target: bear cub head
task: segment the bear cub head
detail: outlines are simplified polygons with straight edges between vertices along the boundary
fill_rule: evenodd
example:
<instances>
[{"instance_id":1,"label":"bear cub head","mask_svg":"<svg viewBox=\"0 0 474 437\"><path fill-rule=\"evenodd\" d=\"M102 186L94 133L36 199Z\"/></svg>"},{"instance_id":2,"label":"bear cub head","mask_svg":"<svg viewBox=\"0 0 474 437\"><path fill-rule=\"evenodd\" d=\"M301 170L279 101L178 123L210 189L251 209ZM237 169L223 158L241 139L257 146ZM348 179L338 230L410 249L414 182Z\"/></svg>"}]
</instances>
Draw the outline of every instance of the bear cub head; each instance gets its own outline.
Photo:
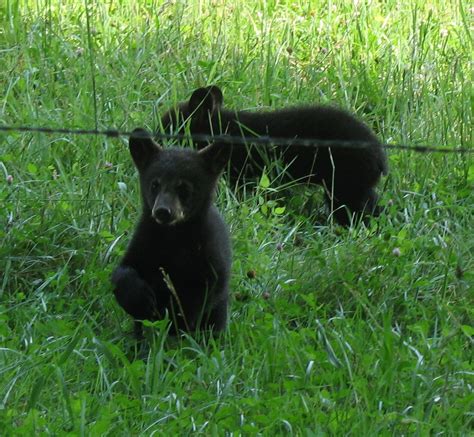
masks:
<instances>
[{"instance_id":1,"label":"bear cub head","mask_svg":"<svg viewBox=\"0 0 474 437\"><path fill-rule=\"evenodd\" d=\"M211 204L219 176L228 162L231 152L231 147L224 144L213 143L198 151L187 149L174 148L164 149L157 144L144 129L135 129L129 140L129 148L135 165L139 173L141 192L145 211L149 213L156 223L161 226L177 226L197 219L207 211Z\"/></svg>"},{"instance_id":2,"label":"bear cub head","mask_svg":"<svg viewBox=\"0 0 474 437\"><path fill-rule=\"evenodd\" d=\"M164 132L183 132L187 123L190 122L190 131L193 133L210 133L210 121L214 120L218 125L221 120L221 114L225 120L231 114L226 111L222 110L223 104L223 94L219 87L213 85L206 87L196 89L192 94L189 100L182 102L162 115L161 120L161 127ZM197 148L202 148L203 144L197 143ZM225 131L225 126L221 126L223 131Z\"/></svg>"}]
</instances>

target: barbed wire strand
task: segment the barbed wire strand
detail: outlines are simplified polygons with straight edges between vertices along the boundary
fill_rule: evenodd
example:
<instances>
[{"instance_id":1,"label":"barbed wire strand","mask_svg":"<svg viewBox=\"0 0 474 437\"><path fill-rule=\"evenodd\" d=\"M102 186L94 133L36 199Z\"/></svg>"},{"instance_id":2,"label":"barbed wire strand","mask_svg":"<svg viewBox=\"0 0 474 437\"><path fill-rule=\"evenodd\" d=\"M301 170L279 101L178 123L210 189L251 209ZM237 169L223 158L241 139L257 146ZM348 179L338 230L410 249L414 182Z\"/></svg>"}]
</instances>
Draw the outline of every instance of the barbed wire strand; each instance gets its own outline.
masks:
<instances>
[{"instance_id":1,"label":"barbed wire strand","mask_svg":"<svg viewBox=\"0 0 474 437\"><path fill-rule=\"evenodd\" d=\"M164 140L169 141L173 140L184 141L211 142L219 142L229 144L246 146L251 144L273 146L299 146L319 148L319 147L336 148L366 148L379 146L385 149L398 150L402 150L419 153L445 153L468 154L474 153L474 147L451 147L420 145L392 144L387 144L371 141L327 140L304 138L287 138L266 136L252 137L226 135L190 134L152 133L144 130L134 131L125 131L113 129L77 129L42 127L24 126L5 126L0 126L0 132L38 133L51 134L82 135L103 136L115 138L124 137L151 138L157 140Z\"/></svg>"}]
</instances>

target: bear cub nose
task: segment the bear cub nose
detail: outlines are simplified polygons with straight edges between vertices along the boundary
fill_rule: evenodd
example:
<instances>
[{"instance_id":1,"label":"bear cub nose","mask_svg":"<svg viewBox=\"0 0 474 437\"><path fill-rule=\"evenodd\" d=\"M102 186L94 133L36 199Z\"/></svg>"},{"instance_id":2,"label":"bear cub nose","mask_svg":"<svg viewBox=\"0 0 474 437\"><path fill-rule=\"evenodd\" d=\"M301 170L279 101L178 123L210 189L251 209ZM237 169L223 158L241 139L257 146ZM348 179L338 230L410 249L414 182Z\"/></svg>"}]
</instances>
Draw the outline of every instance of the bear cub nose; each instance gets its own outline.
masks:
<instances>
[{"instance_id":1,"label":"bear cub nose","mask_svg":"<svg viewBox=\"0 0 474 437\"><path fill-rule=\"evenodd\" d=\"M170 209L166 207L159 207L153 211L153 216L158 223L167 225L166 224L170 223L172 218L172 214Z\"/></svg>"}]
</instances>

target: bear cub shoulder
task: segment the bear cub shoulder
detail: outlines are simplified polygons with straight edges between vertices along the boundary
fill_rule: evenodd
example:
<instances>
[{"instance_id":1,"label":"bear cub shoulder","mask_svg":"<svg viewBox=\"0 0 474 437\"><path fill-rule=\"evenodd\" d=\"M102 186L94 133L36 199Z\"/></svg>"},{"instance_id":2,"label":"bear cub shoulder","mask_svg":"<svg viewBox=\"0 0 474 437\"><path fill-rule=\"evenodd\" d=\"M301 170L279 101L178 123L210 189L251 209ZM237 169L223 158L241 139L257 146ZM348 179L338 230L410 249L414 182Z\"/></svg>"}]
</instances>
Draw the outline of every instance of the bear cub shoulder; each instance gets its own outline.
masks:
<instances>
[{"instance_id":1,"label":"bear cub shoulder","mask_svg":"<svg viewBox=\"0 0 474 437\"><path fill-rule=\"evenodd\" d=\"M136 320L160 320L168 313L175 333L179 330L191 331L208 328L218 331L225 327L227 319L228 290L231 262L230 238L226 225L213 203L214 193L218 179L230 155L230 148L212 145L199 151L188 149L163 149L147 136L146 131L137 129L131 137L129 143L130 152L139 174L143 211L131 241L122 260L113 273L112 281L117 302ZM136 333L140 336L141 324L136 321Z\"/></svg>"}]
</instances>

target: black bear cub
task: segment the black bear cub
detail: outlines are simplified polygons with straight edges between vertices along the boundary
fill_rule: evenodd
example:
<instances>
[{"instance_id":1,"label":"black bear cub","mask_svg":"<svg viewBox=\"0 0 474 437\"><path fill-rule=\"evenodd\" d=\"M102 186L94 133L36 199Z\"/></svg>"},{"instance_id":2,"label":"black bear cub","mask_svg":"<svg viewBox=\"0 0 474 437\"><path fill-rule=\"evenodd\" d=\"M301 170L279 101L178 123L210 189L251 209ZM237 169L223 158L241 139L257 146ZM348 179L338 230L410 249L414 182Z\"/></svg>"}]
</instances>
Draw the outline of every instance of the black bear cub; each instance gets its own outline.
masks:
<instances>
[{"instance_id":1,"label":"black bear cub","mask_svg":"<svg viewBox=\"0 0 474 437\"><path fill-rule=\"evenodd\" d=\"M343 225L349 225L354 217L378 214L377 202L378 197L374 189L382 174L387 174L387 164L385 152L373 132L364 124L343 110L324 106L304 106L271 111L255 112L222 109L223 97L221 90L217 86L195 89L188 102L183 102L163 115L160 123L165 131L184 132L188 122L191 134L225 134L248 137L263 136L297 139L335 140L357 142L371 142L371 147L350 148L336 145L332 148L322 147L318 148L294 145L274 148L266 154L262 152L263 146L246 147L234 145L230 161L230 180L234 184L241 180L258 177L266 162L281 161L286 171L284 175L286 179L322 185L325 191L325 198L337 221ZM207 145L198 143L196 147L201 148Z\"/></svg>"},{"instance_id":2,"label":"black bear cub","mask_svg":"<svg viewBox=\"0 0 474 437\"><path fill-rule=\"evenodd\" d=\"M135 328L136 336L141 337L141 319L157 320L163 318L167 311L172 324L172 333L179 330L190 331L209 328L218 331L224 328L227 320L228 290L231 261L230 239L227 227L213 203L213 199L217 181L230 156L230 148L212 145L198 151L187 149L163 149L150 138L145 138L146 131L137 128L128 142L132 157L139 174L143 211L132 239L122 260L113 273L112 281L117 302L136 320Z\"/></svg>"}]
</instances>

